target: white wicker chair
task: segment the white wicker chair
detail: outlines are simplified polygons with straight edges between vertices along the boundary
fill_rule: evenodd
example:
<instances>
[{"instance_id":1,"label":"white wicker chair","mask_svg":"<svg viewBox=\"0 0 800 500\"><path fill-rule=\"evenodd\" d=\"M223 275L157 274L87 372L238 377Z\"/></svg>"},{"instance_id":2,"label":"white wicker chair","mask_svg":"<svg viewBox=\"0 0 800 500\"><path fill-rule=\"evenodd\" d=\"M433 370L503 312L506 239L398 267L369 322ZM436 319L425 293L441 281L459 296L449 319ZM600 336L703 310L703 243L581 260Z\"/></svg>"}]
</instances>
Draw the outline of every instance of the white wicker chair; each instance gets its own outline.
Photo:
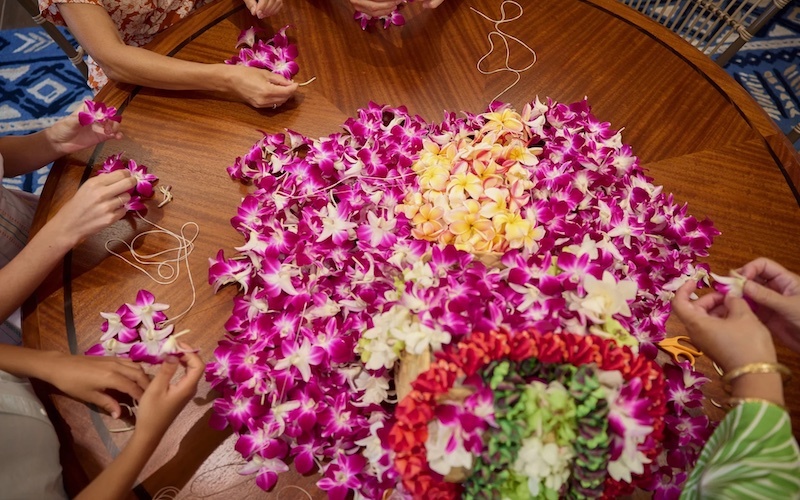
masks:
<instances>
[{"instance_id":1,"label":"white wicker chair","mask_svg":"<svg viewBox=\"0 0 800 500\"><path fill-rule=\"evenodd\" d=\"M784 8L792 0L619 0L623 3L650 17L673 31L710 57L719 54L715 60L720 66L724 66L742 46L753 37L755 33ZM759 16L754 13L760 7L764 8Z\"/></svg>"}]
</instances>

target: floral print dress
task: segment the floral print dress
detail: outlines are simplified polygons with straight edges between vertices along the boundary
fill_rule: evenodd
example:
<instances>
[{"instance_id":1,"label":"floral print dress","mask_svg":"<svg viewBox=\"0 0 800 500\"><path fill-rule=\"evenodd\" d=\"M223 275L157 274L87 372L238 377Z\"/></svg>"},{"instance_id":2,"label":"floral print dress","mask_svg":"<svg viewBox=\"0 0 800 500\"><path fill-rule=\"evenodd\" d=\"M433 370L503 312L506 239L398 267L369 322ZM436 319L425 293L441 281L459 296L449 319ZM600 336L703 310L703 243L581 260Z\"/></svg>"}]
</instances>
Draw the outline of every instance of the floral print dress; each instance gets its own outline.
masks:
<instances>
[{"instance_id":1,"label":"floral print dress","mask_svg":"<svg viewBox=\"0 0 800 500\"><path fill-rule=\"evenodd\" d=\"M39 0L39 9L47 20L58 25L66 25L58 9L58 4L69 3L77 3L99 5L107 11L116 25L123 40L126 44L134 46L142 46L148 43L155 35L169 27L185 17L196 8L202 5L207 0ZM92 89L99 91L108 81L102 70L89 55L88 62L90 72L88 82Z\"/></svg>"}]
</instances>

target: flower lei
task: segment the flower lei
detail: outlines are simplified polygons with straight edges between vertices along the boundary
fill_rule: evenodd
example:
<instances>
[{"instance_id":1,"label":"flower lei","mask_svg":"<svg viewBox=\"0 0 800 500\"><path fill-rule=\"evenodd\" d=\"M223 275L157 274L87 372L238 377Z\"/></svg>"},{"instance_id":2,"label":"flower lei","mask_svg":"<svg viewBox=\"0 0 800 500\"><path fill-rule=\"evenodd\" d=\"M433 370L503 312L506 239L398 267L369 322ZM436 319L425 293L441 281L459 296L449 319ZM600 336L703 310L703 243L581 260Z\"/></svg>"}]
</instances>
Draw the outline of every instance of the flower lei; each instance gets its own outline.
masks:
<instances>
[{"instance_id":1,"label":"flower lei","mask_svg":"<svg viewBox=\"0 0 800 500\"><path fill-rule=\"evenodd\" d=\"M389 434L389 441L404 488L416 498L455 498L464 493L460 485L443 481L442 475L431 470L427 457L430 453L426 448L429 425L459 380L468 381L478 375L478 380L490 384L495 394L494 435L503 439L487 440L485 459L463 486L468 498L495 493L510 479L509 470L520 446L520 429L526 429L526 420L506 420L515 404L503 404L503 398L519 399L521 393L509 383L515 379L508 376L509 362L529 378L543 375L548 369L565 365L583 370L580 376L571 376L583 389L573 392L578 397L576 411L583 419L577 433L573 431L570 441L576 441L577 456L583 467L576 466L573 473L578 475L592 469L602 472L589 475L579 486L587 497L605 496L611 498L632 491L634 484L622 482L609 476L604 467L611 457L618 459L622 451L611 452L600 445L610 446L611 442L626 438L615 434L620 428L608 430L612 440L603 438L606 431L600 424L609 411L601 390L599 398L604 404L598 405L597 385L587 384L585 367L593 366L597 369L621 374L628 389L635 388L635 401L625 401L624 389L617 396L619 403L629 406L611 419L636 418L646 423L641 426L650 429L647 438L635 445L648 462L659 454L666 403L664 396L664 381L659 365L643 356L634 355L628 347L618 347L614 341L589 335L541 333L526 330L512 334L505 331L476 332L464 341L448 345L437 357L431 368L414 380L412 392L398 404L395 414L396 421ZM601 418L590 415L600 406ZM526 481L521 498L528 498ZM599 458L592 468L591 455ZM577 486L569 491L580 491ZM503 497L511 496L505 490Z\"/></svg>"},{"instance_id":2,"label":"flower lei","mask_svg":"<svg viewBox=\"0 0 800 500\"><path fill-rule=\"evenodd\" d=\"M403 488L388 442L394 412L393 374L403 357L439 351L472 338L472 332L505 330L595 336L626 346L637 359L655 359L655 343L663 339L672 291L690 278L703 278L707 266L697 263L718 233L708 220L698 221L648 179L619 133L593 116L586 101L568 104L535 100L518 112L498 102L481 115L447 113L443 122L430 124L404 109L372 104L345 122L343 132L313 140L288 129L285 134L267 134L227 169L232 178L254 184L230 222L245 240L229 258L222 249L209 263L209 283L216 288L235 283L240 289L225 329L230 333L220 342L206 376L219 393L210 425L220 429L230 425L238 437L236 448L248 462L242 474L255 474L259 487L271 489L291 456L299 472L322 471L318 486L339 499L352 489L369 498L379 498L388 489ZM615 465L615 481L604 482L606 494L635 484L655 490L673 486L694 461L702 432L689 435L694 445L679 449L702 378L690 375L669 378L668 415L652 428L663 435L668 448L655 460L656 447L643 443L641 459ZM576 412L589 404L580 391L594 392L573 380L590 380L596 375L574 373L565 378L564 391L574 396ZM480 395L447 408L451 428L486 402ZM474 435L462 438L464 450L480 454ZM596 467L603 458L584 458ZM636 392L633 401L646 401Z\"/></svg>"}]
</instances>

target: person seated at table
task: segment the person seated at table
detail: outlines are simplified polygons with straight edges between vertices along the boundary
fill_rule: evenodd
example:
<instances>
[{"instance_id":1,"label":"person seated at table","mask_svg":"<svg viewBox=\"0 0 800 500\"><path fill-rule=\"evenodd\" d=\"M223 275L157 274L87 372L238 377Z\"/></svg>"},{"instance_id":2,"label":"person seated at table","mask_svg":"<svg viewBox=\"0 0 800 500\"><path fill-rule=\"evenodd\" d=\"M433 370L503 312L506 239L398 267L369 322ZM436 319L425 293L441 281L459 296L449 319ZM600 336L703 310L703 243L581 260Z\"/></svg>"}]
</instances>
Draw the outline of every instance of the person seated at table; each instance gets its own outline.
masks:
<instances>
[{"instance_id":1,"label":"person seated at table","mask_svg":"<svg viewBox=\"0 0 800 500\"><path fill-rule=\"evenodd\" d=\"M784 406L783 379L790 374L786 367L778 363L772 335L794 350L800 352L800 277L767 258L758 258L737 270L746 280L742 294L759 306L756 314L736 291L727 293L711 292L694 301L689 297L696 291L696 282L689 281L677 291L672 303L673 311L686 326L693 343L718 364L725 373L723 381L730 384L732 408L716 429L702 451L695 468L684 485L681 498L800 498L800 451L792 433L790 416Z\"/></svg>"},{"instance_id":2,"label":"person seated at table","mask_svg":"<svg viewBox=\"0 0 800 500\"><path fill-rule=\"evenodd\" d=\"M35 195L0 186L0 293L0 342L18 344L20 339L18 326L6 321L34 291L66 253L82 240L123 217L127 210L122 206L131 196L126 192L137 184L127 171L120 171L89 179L29 243L28 235L33 219L38 199ZM62 156L93 146L104 140L121 137L118 122L111 121L84 126L79 124L78 113L88 110L85 103L70 115L46 129L30 135L0 137L0 181L4 176L13 177L34 171Z\"/></svg>"},{"instance_id":3,"label":"person seated at table","mask_svg":"<svg viewBox=\"0 0 800 500\"><path fill-rule=\"evenodd\" d=\"M393 12L399 5L405 3L407 0L350 0L351 5L358 11L374 17L380 17L387 16ZM432 9L437 7L445 0L422 0L423 8Z\"/></svg>"},{"instance_id":4,"label":"person seated at table","mask_svg":"<svg viewBox=\"0 0 800 500\"><path fill-rule=\"evenodd\" d=\"M137 422L133 435L122 453L77 498L124 498L172 421L195 393L198 381L204 370L204 364L196 354L185 352L180 359L170 357L151 382L139 365L129 360L105 357L74 356L62 353L43 351L0 343L0 492L0 498L38 499L65 498L58 455L58 439L41 403L35 396L27 377L43 380L69 396L94 404L118 418L122 407L105 391L116 390L138 400ZM121 170L89 179L40 231L28 242L28 234L37 202L35 197L0 186L0 320L4 321L29 296L67 252L85 238L123 217L126 212L124 205L131 196L126 192L137 184L128 171ZM95 145L107 139L120 138L119 123L112 121L81 126L77 115L86 109L86 104L45 130L30 135L0 137L0 177L20 175L37 169L64 155ZM186 374L179 382L169 385L179 363L186 367Z\"/></svg>"},{"instance_id":5,"label":"person seated at table","mask_svg":"<svg viewBox=\"0 0 800 500\"><path fill-rule=\"evenodd\" d=\"M39 0L39 7L44 17L55 24L66 25L88 54L90 73L88 83L97 92L111 79L118 82L169 90L197 90L220 91L234 95L255 107L276 107L286 102L298 88L297 83L266 70L239 65L218 64L206 64L182 60L154 53L141 47L147 43L158 33L173 25L203 4L206 0L180 0L172 2L155 2L147 0L135 0L123 2L108 0ZM244 0L251 13L259 18L275 14L282 6L283 0Z\"/></svg>"},{"instance_id":6,"label":"person seated at table","mask_svg":"<svg viewBox=\"0 0 800 500\"><path fill-rule=\"evenodd\" d=\"M138 401L135 428L122 452L75 498L88 500L127 498L138 476L175 418L196 393L197 384L206 366L190 346L181 345L186 352L179 358L169 357L151 381L138 364L129 360L111 357L76 356L52 351L43 351L0 344L0 468L0 497L10 499L31 499L44 500L68 498L64 490L59 459L59 442L53 426L27 378L36 378L47 382L67 395L99 406L116 418L121 416L121 405L105 391L115 390L128 395ZM181 364L185 367L185 375L175 383L169 383Z\"/></svg>"}]
</instances>

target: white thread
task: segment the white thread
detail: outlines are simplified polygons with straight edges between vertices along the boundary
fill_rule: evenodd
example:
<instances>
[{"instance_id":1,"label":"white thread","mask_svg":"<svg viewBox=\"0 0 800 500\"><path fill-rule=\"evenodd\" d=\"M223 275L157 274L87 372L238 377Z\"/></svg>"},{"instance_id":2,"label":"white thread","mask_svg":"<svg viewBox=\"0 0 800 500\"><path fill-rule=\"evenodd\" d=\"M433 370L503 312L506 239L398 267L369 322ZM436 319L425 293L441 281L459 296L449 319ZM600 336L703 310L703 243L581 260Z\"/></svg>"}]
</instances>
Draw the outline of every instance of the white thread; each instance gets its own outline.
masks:
<instances>
[{"instance_id":1,"label":"white thread","mask_svg":"<svg viewBox=\"0 0 800 500\"><path fill-rule=\"evenodd\" d=\"M294 485L287 485L278 491L276 496L279 500L281 497L281 495L285 490L294 488L299 490L304 494L306 495L309 500L313 500L313 498L309 492L302 488L298 486Z\"/></svg>"},{"instance_id":2,"label":"white thread","mask_svg":"<svg viewBox=\"0 0 800 500\"><path fill-rule=\"evenodd\" d=\"M189 263L189 255L194 251L194 243L199 235L199 225L194 222L186 222L181 227L179 235L143 217L140 213L136 212L136 216L157 229L142 232L136 235L129 243L123 240L116 238L106 241L105 247L108 252L117 257L144 274L157 284L166 285L174 283L180 276L181 261L184 262L192 292L192 299L190 305L181 313L165 321L163 325L175 323L189 312L196 302L196 291ZM145 255L140 254L134 247L138 239L151 234L165 234L175 239L178 243L177 247L172 248ZM127 247L135 263L110 248L110 243L118 242ZM144 266L156 266L157 277L150 273ZM193 236L187 238L186 233L188 227L193 227L195 231ZM158 259L163 256L172 252L176 253L175 258Z\"/></svg>"},{"instance_id":3,"label":"white thread","mask_svg":"<svg viewBox=\"0 0 800 500\"><path fill-rule=\"evenodd\" d=\"M165 186L159 186L159 191L163 197L162 201L156 206L161 209L162 207L173 200L173 195L171 192L171 185L167 185Z\"/></svg>"},{"instance_id":4,"label":"white thread","mask_svg":"<svg viewBox=\"0 0 800 500\"><path fill-rule=\"evenodd\" d=\"M480 58L476 65L477 70L482 74L489 75L507 71L515 74L515 81L493 98L491 102L498 100L505 93L516 85L521 79L521 73L532 68L537 61L537 54L532 48L520 39L509 34L500 29L501 24L510 22L521 18L523 13L523 9L521 5L513 0L505 0L500 4L501 18L498 20L492 19L483 13L472 7L470 9L495 25L494 31L489 32L487 36L490 46L489 51ZM499 36L502 40L506 50L505 63L506 67L488 71L482 69L480 64L493 53L495 46L493 39L493 35ZM510 66L510 54L509 39L518 43L528 50L532 54L533 60L528 66L520 69L515 69ZM519 10L519 14L511 18L506 18L506 3L514 4Z\"/></svg>"},{"instance_id":5,"label":"white thread","mask_svg":"<svg viewBox=\"0 0 800 500\"><path fill-rule=\"evenodd\" d=\"M317 77L315 76L313 77L307 81L302 83L299 83L298 86L301 87L305 86L311 83L316 80Z\"/></svg>"}]
</instances>

